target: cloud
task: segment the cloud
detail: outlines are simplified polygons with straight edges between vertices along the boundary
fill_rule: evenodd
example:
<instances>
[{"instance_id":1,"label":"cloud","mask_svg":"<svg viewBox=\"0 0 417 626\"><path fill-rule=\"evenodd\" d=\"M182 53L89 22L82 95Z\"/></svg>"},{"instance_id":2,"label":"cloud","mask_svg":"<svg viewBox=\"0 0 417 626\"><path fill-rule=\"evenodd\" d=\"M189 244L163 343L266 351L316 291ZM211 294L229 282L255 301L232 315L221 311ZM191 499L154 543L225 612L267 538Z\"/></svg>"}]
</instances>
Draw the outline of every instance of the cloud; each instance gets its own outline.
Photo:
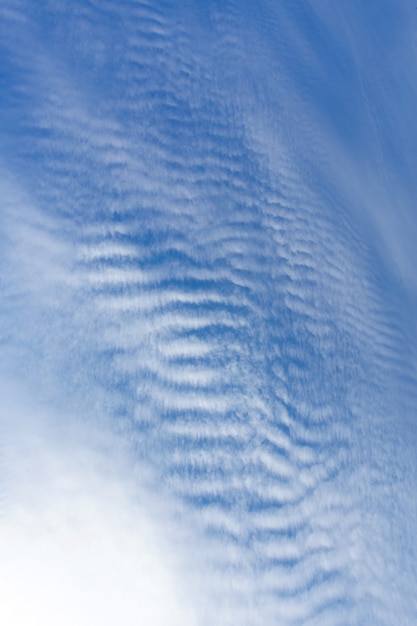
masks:
<instances>
[{"instance_id":1,"label":"cloud","mask_svg":"<svg viewBox=\"0 0 417 626\"><path fill-rule=\"evenodd\" d=\"M2 468L0 521L0 583L2 590L0 622L12 626L51 626L58 623L67 626L85 626L95 623L105 626L110 624L167 626L176 625L192 626L196 624L194 600L183 586L180 564L176 563L175 550L162 523L163 514L152 518L152 500L126 474L126 456L117 451L118 443L114 438L106 442L106 452L93 444L91 435L78 426L57 426L57 416L47 415L48 409L34 406L34 402L22 402L22 389L11 390L14 386L9 382L2 390ZM60 415L59 420L70 420L72 416Z\"/></svg>"},{"instance_id":2,"label":"cloud","mask_svg":"<svg viewBox=\"0 0 417 626\"><path fill-rule=\"evenodd\" d=\"M0 112L9 143L3 153L1 254L4 269L2 309L4 387L3 392L3 518L5 563L0 571L9 592L8 621L63 620L134 623L232 625L365 623L392 619L415 580L411 558L415 524L410 476L415 476L415 452L405 444L416 408L401 309L409 306L402 290L392 288L392 258L396 257L404 277L413 276L412 247L401 251L403 227L385 203L374 156L379 153L358 98L344 100L353 64L360 54L360 36L352 56L340 10L323 21L324 5L257 3L256 16L247 2L207 8L207 24L194 31L198 10L179 3L162 12L155 3L50 3L37 12L23 0L17 13L2 10L13 28L3 27L8 73L16 77L13 99ZM403 543L396 538L390 521L405 530ZM416 615L410 600L403 621ZM390 563L389 574L381 574L383 557ZM340 38L333 36L334 23L342 24Z\"/></svg>"}]
</instances>

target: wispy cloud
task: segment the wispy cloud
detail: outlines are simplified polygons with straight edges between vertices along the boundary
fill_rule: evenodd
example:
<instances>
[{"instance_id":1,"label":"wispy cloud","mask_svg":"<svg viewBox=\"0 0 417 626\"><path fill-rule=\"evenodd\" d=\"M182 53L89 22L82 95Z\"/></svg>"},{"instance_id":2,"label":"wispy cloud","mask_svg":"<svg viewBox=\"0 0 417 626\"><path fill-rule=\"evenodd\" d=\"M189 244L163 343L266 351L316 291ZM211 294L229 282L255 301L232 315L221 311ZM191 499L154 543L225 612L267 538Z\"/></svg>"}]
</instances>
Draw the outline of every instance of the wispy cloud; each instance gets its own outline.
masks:
<instances>
[{"instance_id":1,"label":"wispy cloud","mask_svg":"<svg viewBox=\"0 0 417 626\"><path fill-rule=\"evenodd\" d=\"M9 98L0 110L3 128L1 241L3 270L2 341L4 462L3 544L5 557L0 571L8 590L7 623L62 623L233 624L392 624L401 610L404 624L413 623L416 611L409 591L415 582L412 560L416 523L412 486L416 470L412 444L415 401L412 341L413 267L413 240L412 182L388 146L399 146L397 113L390 115L385 89L392 84L393 69L411 48L396 43L394 66L384 57L387 79L374 80L358 62L362 52L377 54L383 44L375 31L368 40L363 29L374 16L364 7L330 10L325 3L284 5L237 3L181 6L143 2L53 2L36 10L23 0L15 7L3 2L1 32ZM408 235L387 199L391 182L407 225ZM413 103L416 96L406 75L401 84ZM386 2L400 22L406 8ZM362 95L350 98L348 89L358 87ZM403 540L396 538L394 526L403 528ZM352 19L362 20L355 34Z\"/></svg>"}]
</instances>

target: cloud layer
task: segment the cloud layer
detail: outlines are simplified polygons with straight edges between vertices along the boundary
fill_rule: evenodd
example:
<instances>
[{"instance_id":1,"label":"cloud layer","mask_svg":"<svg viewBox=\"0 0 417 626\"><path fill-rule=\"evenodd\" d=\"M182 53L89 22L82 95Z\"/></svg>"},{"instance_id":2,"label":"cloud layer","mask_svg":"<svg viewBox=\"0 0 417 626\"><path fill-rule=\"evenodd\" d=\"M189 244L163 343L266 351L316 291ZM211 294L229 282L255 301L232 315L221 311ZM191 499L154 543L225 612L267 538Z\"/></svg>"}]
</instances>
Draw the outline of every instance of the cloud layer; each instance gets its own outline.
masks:
<instances>
[{"instance_id":1,"label":"cloud layer","mask_svg":"<svg viewBox=\"0 0 417 626\"><path fill-rule=\"evenodd\" d=\"M415 77L407 60L415 51L405 3L384 2L378 11L355 2L336 10L329 2L280 4L268 2L182 3L92 1L29 3L4 1L0 10L3 78L7 93L1 108L1 152L2 370L7 373L3 408L4 462L16 479L4 478L3 523L6 555L1 575L7 589L6 622L80 624L99 623L288 625L389 624L414 624L416 506L413 491L415 476L415 285L414 145Z\"/></svg>"}]
</instances>

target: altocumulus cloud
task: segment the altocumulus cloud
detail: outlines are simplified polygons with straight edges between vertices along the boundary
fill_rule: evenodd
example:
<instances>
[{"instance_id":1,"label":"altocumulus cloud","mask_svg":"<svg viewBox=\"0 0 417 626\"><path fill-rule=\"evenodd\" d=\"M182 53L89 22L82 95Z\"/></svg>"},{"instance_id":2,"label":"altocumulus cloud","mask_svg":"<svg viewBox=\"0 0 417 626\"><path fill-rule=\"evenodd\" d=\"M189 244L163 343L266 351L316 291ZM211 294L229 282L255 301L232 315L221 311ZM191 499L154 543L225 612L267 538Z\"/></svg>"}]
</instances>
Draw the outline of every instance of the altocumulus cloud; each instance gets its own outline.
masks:
<instances>
[{"instance_id":1,"label":"altocumulus cloud","mask_svg":"<svg viewBox=\"0 0 417 626\"><path fill-rule=\"evenodd\" d=\"M415 115L416 106L415 37L406 2L359 3L240 1L220 2L52 1L4 0L0 7L2 56L0 257L2 265L1 352L2 391L1 574L6 600L0 604L0 617L8 624L86 623L320 626L415 623L416 557L416 318Z\"/></svg>"}]
</instances>

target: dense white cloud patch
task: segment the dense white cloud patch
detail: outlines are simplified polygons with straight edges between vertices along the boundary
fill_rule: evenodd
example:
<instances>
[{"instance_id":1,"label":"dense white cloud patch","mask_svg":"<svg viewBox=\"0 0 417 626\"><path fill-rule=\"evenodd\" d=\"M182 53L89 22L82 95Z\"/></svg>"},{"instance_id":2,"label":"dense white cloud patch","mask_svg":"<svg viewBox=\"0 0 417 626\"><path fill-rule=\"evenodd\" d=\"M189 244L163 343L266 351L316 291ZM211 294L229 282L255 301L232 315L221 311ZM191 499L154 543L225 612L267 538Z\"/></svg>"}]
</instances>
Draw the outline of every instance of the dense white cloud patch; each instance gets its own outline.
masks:
<instances>
[{"instance_id":1,"label":"dense white cloud patch","mask_svg":"<svg viewBox=\"0 0 417 626\"><path fill-rule=\"evenodd\" d=\"M0 526L0 583L2 594L0 622L12 626L49 626L58 623L66 626L120 623L124 625L151 624L158 626L197 624L194 605L196 598L185 587L171 525L169 538L163 512L157 515L150 493L138 488L138 480L127 473L126 452L122 456L116 441L101 436L101 445L93 445L94 435L79 427L56 425L56 416L45 415L45 407L36 407L34 402L22 402L22 389L17 388L11 393L13 385L9 379L7 387L2 388L1 456L2 466L2 506ZM61 414L60 419L71 420L71 415Z\"/></svg>"}]
</instances>

